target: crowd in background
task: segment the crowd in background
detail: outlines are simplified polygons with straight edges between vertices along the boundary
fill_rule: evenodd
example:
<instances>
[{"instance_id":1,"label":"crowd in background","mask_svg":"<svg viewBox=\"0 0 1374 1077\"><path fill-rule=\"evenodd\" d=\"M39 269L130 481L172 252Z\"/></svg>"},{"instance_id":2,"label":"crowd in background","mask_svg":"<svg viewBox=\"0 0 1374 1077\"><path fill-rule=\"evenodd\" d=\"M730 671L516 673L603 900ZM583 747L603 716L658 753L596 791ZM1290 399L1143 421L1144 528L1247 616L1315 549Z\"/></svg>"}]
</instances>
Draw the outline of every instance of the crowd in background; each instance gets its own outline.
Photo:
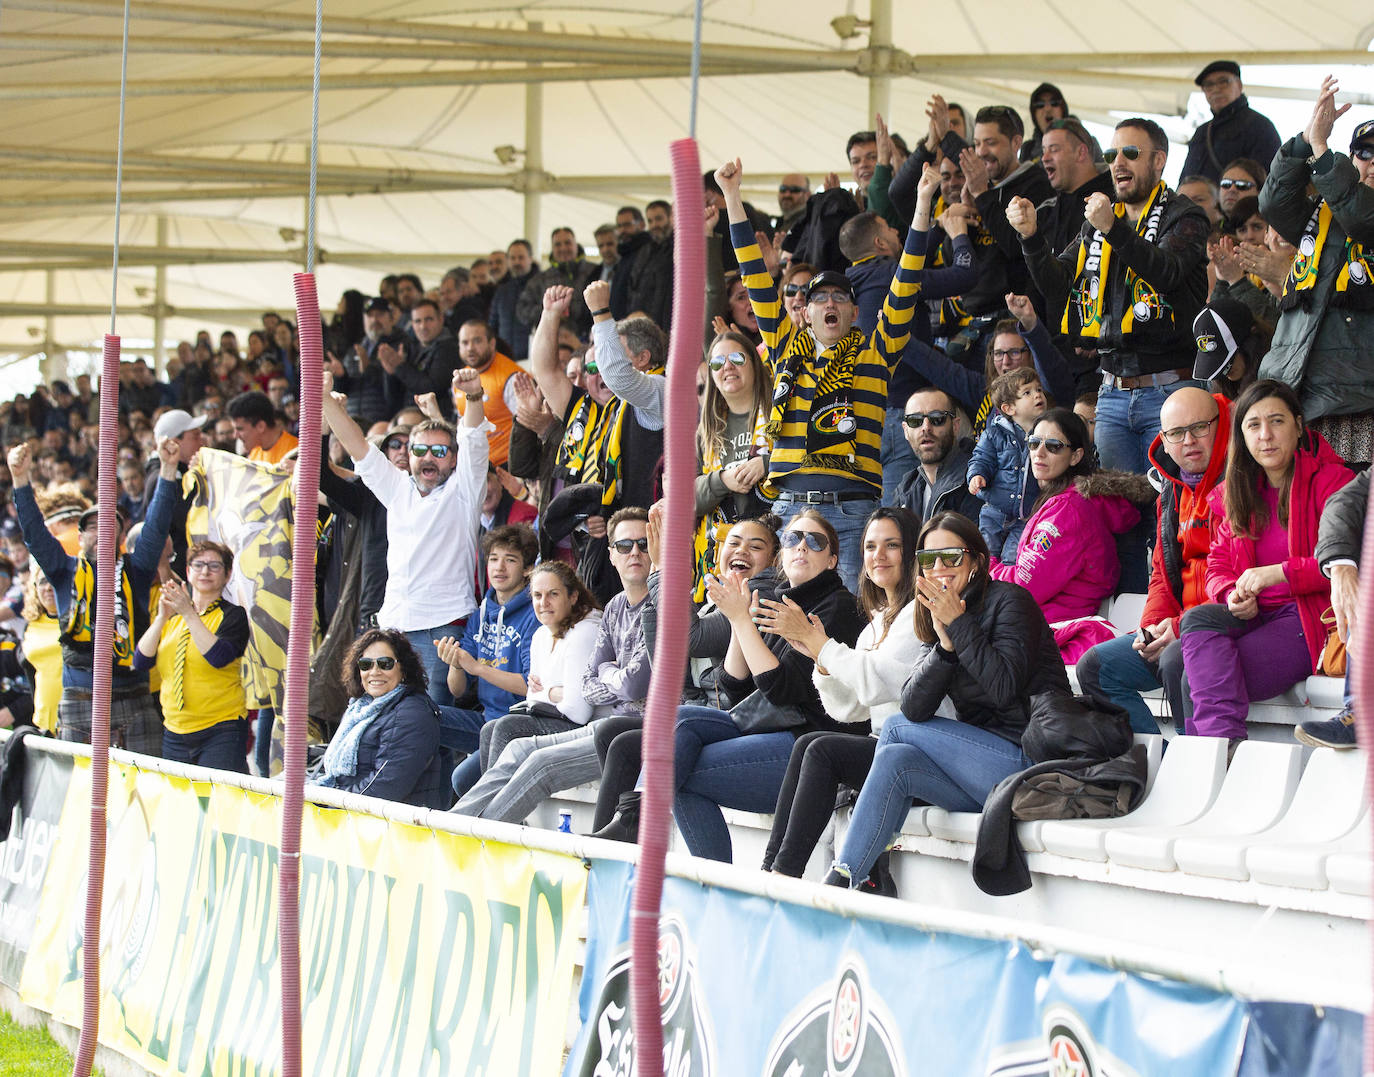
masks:
<instances>
[{"instance_id":1,"label":"crowd in background","mask_svg":"<svg viewBox=\"0 0 1374 1077\"><path fill-rule=\"evenodd\" d=\"M1374 289L1364 243L1374 241L1374 120L1357 126L1345 152L1332 142L1338 86L1324 81L1306 129L1285 141L1245 99L1239 66L1221 59L1197 75L1214 116L1194 137L1176 190L1162 182L1169 143L1151 119L1122 119L1104 147L1077 121L1056 86L1037 86L1026 115L1007 105L967 112L936 95L911 142L878 118L844 147L852 182L785 175L773 213L743 200L747 155L705 173L701 205L624 206L584 244L571 228L554 228L545 265L524 238L427 283L402 271L320 313L326 352L316 587L320 642L312 672L313 781L356 792L517 822L557 788L598 779L597 833L631 840L636 832L642 722L657 627L665 385L676 229L704 229L708 259L706 343L699 369L691 665L676 726L675 821L694 855L731 858L722 806L775 814L765 868L800 875L844 786L859 797L829 882L888 890L884 851L913 800L976 811L1001 780L1037 762L1024 739L1039 698L1068 694L1071 666L1087 699L1143 733L1161 728L1139 693L1163 687L1177 732L1245 740L1247 706L1325 670L1351 631L1374 417ZM298 327L272 311L245 337L201 331L157 372L143 357L121 362L117 387L59 380L1 404L0 723L90 739L98 522L116 519L113 744L223 770L271 774L280 726L271 650L258 645L272 584L243 552L246 503L208 492L211 465L243 475L290 475L299 449L301 374ZM118 503L94 505L101 393L118 392ZM1353 703L1337 717L1298 728L1309 744L1354 746ZM1139 630L1125 634L1102 613L1121 590L1148 594Z\"/></svg>"}]
</instances>

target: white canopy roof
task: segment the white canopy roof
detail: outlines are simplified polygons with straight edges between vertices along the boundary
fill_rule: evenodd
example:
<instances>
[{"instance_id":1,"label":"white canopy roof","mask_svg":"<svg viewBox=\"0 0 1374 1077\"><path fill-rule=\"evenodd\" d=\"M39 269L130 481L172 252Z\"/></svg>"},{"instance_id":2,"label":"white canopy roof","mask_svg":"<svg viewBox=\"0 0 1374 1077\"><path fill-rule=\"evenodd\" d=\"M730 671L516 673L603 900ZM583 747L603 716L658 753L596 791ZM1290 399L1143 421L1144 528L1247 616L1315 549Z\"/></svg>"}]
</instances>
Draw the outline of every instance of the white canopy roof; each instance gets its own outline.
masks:
<instances>
[{"instance_id":1,"label":"white canopy roof","mask_svg":"<svg viewBox=\"0 0 1374 1077\"><path fill-rule=\"evenodd\" d=\"M372 292L384 272L414 269L426 280L526 233L540 251L552 226L571 224L583 240L620 205L668 195L667 145L688 131L692 0L600 0L594 7L539 0L513 7L482 0L400 0L380 7L355 0L326 0L320 117L319 292L326 306L347 286ZM924 101L936 90L972 109L997 101L1025 109L1038 82L1053 81L1089 126L1136 112L1165 117L1172 136L1183 140L1206 112L1187 113L1196 70L1221 55L1245 64L1251 98L1311 100L1312 90L1257 84L1253 65L1351 65L1366 62L1374 24L1358 26L1348 1L1310 0L1299 8L1239 0L1220 13L1190 2L1062 4L1056 0L997 0L935 7L891 0L867 0L858 15L837 0L706 0L698 133L704 167L739 154L753 201L771 210L780 173L844 170L844 141L879 109L913 142L925 130ZM189 336L196 328L249 327L263 308L292 306L291 273L303 260L314 14L309 0L240 0L232 7L191 0L133 0L130 37L118 329L130 344L150 346L157 311L163 340ZM119 0L6 0L0 18L0 46L9 56L0 96L9 99L0 218L0 357L87 346L108 328L122 4ZM1368 79L1356 89L1355 100L1374 102Z\"/></svg>"}]
</instances>

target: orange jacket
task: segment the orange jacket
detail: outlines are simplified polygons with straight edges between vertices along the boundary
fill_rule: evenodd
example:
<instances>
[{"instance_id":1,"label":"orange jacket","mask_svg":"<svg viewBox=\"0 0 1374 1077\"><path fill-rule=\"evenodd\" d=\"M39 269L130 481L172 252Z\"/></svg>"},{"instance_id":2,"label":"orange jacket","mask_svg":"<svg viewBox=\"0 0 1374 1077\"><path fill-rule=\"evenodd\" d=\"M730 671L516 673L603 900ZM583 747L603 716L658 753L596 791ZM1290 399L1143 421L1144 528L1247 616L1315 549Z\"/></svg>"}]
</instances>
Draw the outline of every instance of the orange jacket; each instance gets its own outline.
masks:
<instances>
[{"instance_id":1,"label":"orange jacket","mask_svg":"<svg viewBox=\"0 0 1374 1077\"><path fill-rule=\"evenodd\" d=\"M480 375L484 393L484 416L497 428L489 433L489 460L494 465L504 465L508 462L510 437L514 416L505 403L504 390L510 378L521 371L520 366L508 357L498 352ZM458 417L465 414L466 398L464 393L454 393L454 404Z\"/></svg>"}]
</instances>

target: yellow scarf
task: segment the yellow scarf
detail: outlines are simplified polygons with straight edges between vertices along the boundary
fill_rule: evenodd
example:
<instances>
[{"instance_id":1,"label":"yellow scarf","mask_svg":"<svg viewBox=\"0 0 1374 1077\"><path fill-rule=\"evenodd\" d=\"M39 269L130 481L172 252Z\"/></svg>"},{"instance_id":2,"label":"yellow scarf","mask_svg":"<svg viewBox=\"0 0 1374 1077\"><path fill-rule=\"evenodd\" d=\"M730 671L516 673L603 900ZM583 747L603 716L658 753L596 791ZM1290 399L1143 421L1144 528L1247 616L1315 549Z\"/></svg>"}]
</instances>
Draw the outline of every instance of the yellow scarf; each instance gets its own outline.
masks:
<instances>
[{"instance_id":1,"label":"yellow scarf","mask_svg":"<svg viewBox=\"0 0 1374 1077\"><path fill-rule=\"evenodd\" d=\"M1071 336L1098 338L1103 330L1108 277L1112 248L1101 231L1095 231L1088 244L1080 244L1074 288L1061 320L1061 332ZM1157 314L1168 313L1172 319L1172 310L1150 285L1128 268L1126 279L1132 303L1122 312L1120 334L1125 339L1137 323L1149 321ZM1155 186L1145 207L1135 224L1135 232L1148 242L1156 240L1161 219L1169 198L1168 188L1161 182ZM1126 209L1124 202L1113 205L1114 215L1119 219L1124 217Z\"/></svg>"},{"instance_id":2,"label":"yellow scarf","mask_svg":"<svg viewBox=\"0 0 1374 1077\"><path fill-rule=\"evenodd\" d=\"M1281 309L1288 310L1300 305L1303 294L1315 288L1320 260L1329 236L1333 215L1324 199L1313 211L1305 227L1284 286L1280 302ZM1346 236L1344 258L1335 283L1337 305L1355 305L1365 309L1374 299L1374 291L1371 287L1371 269L1363 245ZM1358 294L1359 301L1351 303Z\"/></svg>"}]
</instances>

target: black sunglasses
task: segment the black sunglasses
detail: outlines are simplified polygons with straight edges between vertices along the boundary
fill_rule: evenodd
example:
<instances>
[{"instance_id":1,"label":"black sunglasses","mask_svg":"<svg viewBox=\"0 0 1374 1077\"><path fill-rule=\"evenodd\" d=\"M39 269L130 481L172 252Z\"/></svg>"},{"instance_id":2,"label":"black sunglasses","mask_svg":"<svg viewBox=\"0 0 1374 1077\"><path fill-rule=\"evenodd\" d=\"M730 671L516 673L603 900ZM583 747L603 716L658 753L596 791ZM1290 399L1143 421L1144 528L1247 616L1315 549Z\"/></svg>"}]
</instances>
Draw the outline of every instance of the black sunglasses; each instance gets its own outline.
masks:
<instances>
[{"instance_id":1,"label":"black sunglasses","mask_svg":"<svg viewBox=\"0 0 1374 1077\"><path fill-rule=\"evenodd\" d=\"M409 444L407 440L400 438L390 438L383 444L384 451L389 452L399 449L406 449Z\"/></svg>"},{"instance_id":2,"label":"black sunglasses","mask_svg":"<svg viewBox=\"0 0 1374 1077\"><path fill-rule=\"evenodd\" d=\"M781 547L789 549L797 547L804 541L807 547L813 552L821 552L829 547L829 541L827 536L819 532L793 530L784 531L781 536Z\"/></svg>"},{"instance_id":3,"label":"black sunglasses","mask_svg":"<svg viewBox=\"0 0 1374 1077\"><path fill-rule=\"evenodd\" d=\"M1129 161L1136 161L1140 156L1142 151L1140 147L1133 145L1127 145L1119 149L1115 148L1103 149L1103 155L1104 161L1109 165L1113 163L1119 154Z\"/></svg>"},{"instance_id":4,"label":"black sunglasses","mask_svg":"<svg viewBox=\"0 0 1374 1077\"><path fill-rule=\"evenodd\" d=\"M1053 97L1039 98L1032 102L1032 108L1036 109L1048 107L1063 107L1064 103L1061 98Z\"/></svg>"},{"instance_id":5,"label":"black sunglasses","mask_svg":"<svg viewBox=\"0 0 1374 1077\"><path fill-rule=\"evenodd\" d=\"M379 669L383 671L390 671L396 666L397 662L396 657L389 657L367 658L360 658L357 662L357 666L360 671L365 672L370 671L374 665Z\"/></svg>"},{"instance_id":6,"label":"black sunglasses","mask_svg":"<svg viewBox=\"0 0 1374 1077\"><path fill-rule=\"evenodd\" d=\"M1219 181L1219 187L1222 189L1236 189L1242 191L1248 191L1254 189L1256 185L1255 181L1224 178Z\"/></svg>"},{"instance_id":7,"label":"black sunglasses","mask_svg":"<svg viewBox=\"0 0 1374 1077\"><path fill-rule=\"evenodd\" d=\"M409 450L416 458L422 458L427 454L431 455L436 459L445 459L449 454L452 448L447 445L410 444Z\"/></svg>"},{"instance_id":8,"label":"black sunglasses","mask_svg":"<svg viewBox=\"0 0 1374 1077\"><path fill-rule=\"evenodd\" d=\"M779 193L800 194L806 192L807 188L803 186L780 184L778 188Z\"/></svg>"},{"instance_id":9,"label":"black sunglasses","mask_svg":"<svg viewBox=\"0 0 1374 1077\"><path fill-rule=\"evenodd\" d=\"M1033 435L1027 438L1027 445L1029 449L1034 450L1043 446L1048 452L1056 455L1069 449L1069 445L1062 440L1051 438L1045 438L1037 435Z\"/></svg>"},{"instance_id":10,"label":"black sunglasses","mask_svg":"<svg viewBox=\"0 0 1374 1077\"><path fill-rule=\"evenodd\" d=\"M1363 162L1368 162L1374 159L1374 146L1361 146L1351 151L1351 156Z\"/></svg>"},{"instance_id":11,"label":"black sunglasses","mask_svg":"<svg viewBox=\"0 0 1374 1077\"><path fill-rule=\"evenodd\" d=\"M966 548L952 548L943 548L924 549L917 552L916 557L918 568L924 572L936 566L937 561L946 567L953 568L960 566L968 552Z\"/></svg>"},{"instance_id":12,"label":"black sunglasses","mask_svg":"<svg viewBox=\"0 0 1374 1077\"><path fill-rule=\"evenodd\" d=\"M784 286L784 295L789 298L799 295L804 293L805 285L801 284L788 284Z\"/></svg>"},{"instance_id":13,"label":"black sunglasses","mask_svg":"<svg viewBox=\"0 0 1374 1077\"><path fill-rule=\"evenodd\" d=\"M636 539L623 539L614 541L609 545L622 554L629 554L633 549L637 548L642 552L647 552L648 548L648 541L647 537Z\"/></svg>"},{"instance_id":14,"label":"black sunglasses","mask_svg":"<svg viewBox=\"0 0 1374 1077\"><path fill-rule=\"evenodd\" d=\"M903 414L902 421L910 429L919 429L927 420L934 428L941 428L954 417L954 413L946 410L937 410L929 412L920 412Z\"/></svg>"}]
</instances>

